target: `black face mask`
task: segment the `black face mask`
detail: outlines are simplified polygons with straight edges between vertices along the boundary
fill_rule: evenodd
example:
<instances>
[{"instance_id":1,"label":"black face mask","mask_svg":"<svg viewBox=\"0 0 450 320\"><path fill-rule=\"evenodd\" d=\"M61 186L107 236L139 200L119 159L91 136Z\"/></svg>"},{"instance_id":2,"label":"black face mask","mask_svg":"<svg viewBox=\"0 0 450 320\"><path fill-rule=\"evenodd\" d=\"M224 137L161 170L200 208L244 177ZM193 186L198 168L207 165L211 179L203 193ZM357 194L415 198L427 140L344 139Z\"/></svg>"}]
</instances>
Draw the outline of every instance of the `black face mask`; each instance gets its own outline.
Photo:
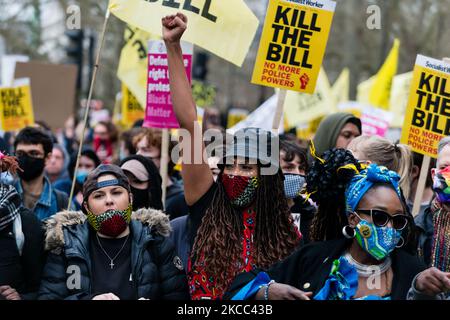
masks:
<instances>
[{"instance_id":1,"label":"black face mask","mask_svg":"<svg viewBox=\"0 0 450 320\"><path fill-rule=\"evenodd\" d=\"M30 181L36 178L41 175L44 170L45 164L45 159L43 158L34 158L27 155L23 155L23 156L18 157L18 162L20 167L23 171L19 170L17 171L20 178L25 181Z\"/></svg>"},{"instance_id":2,"label":"black face mask","mask_svg":"<svg viewBox=\"0 0 450 320\"><path fill-rule=\"evenodd\" d=\"M149 191L146 189L137 189L131 186L130 186L132 194L133 194L133 211L135 211L141 208L146 208L150 207L150 200Z\"/></svg>"}]
</instances>

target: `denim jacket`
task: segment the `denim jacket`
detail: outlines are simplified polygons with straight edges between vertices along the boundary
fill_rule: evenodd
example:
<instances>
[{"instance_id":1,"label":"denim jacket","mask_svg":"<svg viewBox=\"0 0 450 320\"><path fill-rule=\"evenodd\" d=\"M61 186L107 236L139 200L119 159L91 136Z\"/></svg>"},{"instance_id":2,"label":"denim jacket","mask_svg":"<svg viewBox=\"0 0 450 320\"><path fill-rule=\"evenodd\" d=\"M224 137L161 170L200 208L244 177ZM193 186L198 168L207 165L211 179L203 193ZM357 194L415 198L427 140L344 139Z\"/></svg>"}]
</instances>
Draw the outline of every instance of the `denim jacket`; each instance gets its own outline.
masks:
<instances>
[{"instance_id":1,"label":"denim jacket","mask_svg":"<svg viewBox=\"0 0 450 320\"><path fill-rule=\"evenodd\" d=\"M56 190L52 186L48 178L44 176L44 183L43 190L40 197L32 211L36 216L41 221L45 220L51 216L58 212L58 208L57 201ZM21 180L18 180L15 186L19 194L23 197L24 192L21 184Z\"/></svg>"}]
</instances>

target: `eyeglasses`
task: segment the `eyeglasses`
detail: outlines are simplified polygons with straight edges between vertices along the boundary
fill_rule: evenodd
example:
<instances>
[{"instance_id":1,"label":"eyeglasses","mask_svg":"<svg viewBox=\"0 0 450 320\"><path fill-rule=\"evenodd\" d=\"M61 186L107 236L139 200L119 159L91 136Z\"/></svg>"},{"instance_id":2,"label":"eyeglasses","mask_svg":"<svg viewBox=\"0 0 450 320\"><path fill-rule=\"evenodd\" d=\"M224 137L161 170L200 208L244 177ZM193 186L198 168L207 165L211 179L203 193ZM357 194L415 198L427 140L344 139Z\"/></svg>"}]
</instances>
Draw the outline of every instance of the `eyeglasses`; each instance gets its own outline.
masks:
<instances>
[{"instance_id":1,"label":"eyeglasses","mask_svg":"<svg viewBox=\"0 0 450 320\"><path fill-rule=\"evenodd\" d=\"M391 220L394 229L398 230L402 230L406 227L409 222L409 217L403 214L390 215L390 214L382 210L376 209L358 209L357 212L371 216L372 221L375 225L379 227L383 227L387 225ZM362 218L357 215L360 219Z\"/></svg>"}]
</instances>

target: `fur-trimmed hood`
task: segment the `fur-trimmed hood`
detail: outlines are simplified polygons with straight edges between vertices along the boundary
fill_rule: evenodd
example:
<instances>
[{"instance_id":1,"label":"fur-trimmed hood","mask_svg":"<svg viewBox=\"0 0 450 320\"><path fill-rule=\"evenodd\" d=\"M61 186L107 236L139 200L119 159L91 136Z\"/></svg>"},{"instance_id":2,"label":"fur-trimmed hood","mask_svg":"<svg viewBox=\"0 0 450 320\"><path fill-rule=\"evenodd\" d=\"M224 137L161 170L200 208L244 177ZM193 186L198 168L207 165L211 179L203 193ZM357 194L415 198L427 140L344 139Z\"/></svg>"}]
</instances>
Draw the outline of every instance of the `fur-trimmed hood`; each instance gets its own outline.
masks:
<instances>
[{"instance_id":1,"label":"fur-trimmed hood","mask_svg":"<svg viewBox=\"0 0 450 320\"><path fill-rule=\"evenodd\" d=\"M45 237L45 250L52 250L63 247L65 243L63 228L82 224L86 221L87 217L82 211L63 211L57 213L45 221L46 234ZM171 230L169 216L159 210L151 209L140 209L132 213L132 220L140 221L151 229L153 233L166 237L170 235Z\"/></svg>"}]
</instances>

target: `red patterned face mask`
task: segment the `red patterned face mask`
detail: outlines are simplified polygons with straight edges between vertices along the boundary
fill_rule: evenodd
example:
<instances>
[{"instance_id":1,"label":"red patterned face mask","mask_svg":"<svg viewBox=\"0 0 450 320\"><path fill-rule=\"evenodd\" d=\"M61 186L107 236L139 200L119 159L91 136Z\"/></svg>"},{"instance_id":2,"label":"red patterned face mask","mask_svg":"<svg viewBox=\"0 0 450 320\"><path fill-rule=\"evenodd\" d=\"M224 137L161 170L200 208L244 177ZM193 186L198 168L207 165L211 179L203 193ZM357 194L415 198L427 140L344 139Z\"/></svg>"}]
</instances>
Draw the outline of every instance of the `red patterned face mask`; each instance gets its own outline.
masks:
<instances>
[{"instance_id":1,"label":"red patterned face mask","mask_svg":"<svg viewBox=\"0 0 450 320\"><path fill-rule=\"evenodd\" d=\"M257 177L233 176L234 175L221 174L221 180L223 185L226 193L229 199L233 206L240 208L245 208L249 206L253 202L256 195L256 190L259 182Z\"/></svg>"}]
</instances>

